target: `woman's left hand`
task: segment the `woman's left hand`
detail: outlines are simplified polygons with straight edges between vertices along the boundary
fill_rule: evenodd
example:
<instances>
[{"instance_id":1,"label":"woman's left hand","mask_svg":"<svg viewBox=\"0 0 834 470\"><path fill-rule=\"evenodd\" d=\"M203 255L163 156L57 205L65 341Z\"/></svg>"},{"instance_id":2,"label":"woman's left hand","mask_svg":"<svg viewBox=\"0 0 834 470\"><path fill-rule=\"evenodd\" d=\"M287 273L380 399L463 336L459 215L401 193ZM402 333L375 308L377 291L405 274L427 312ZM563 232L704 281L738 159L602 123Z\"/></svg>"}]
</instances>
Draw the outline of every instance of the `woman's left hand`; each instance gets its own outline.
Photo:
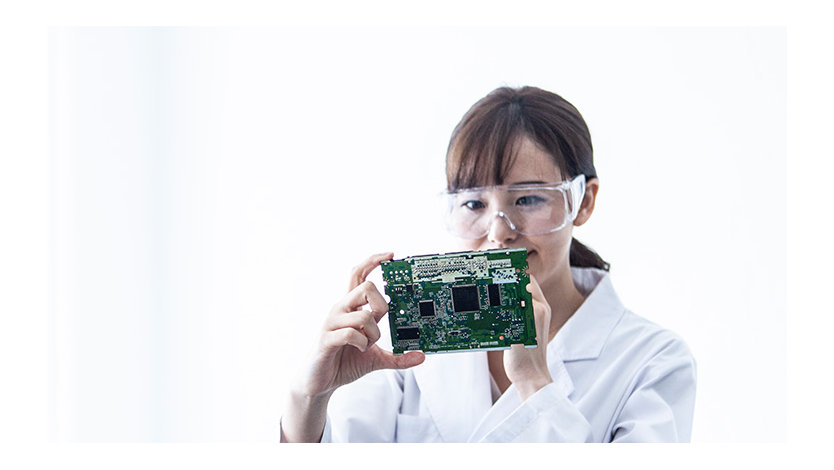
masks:
<instances>
[{"instance_id":1,"label":"woman's left hand","mask_svg":"<svg viewBox=\"0 0 834 470\"><path fill-rule=\"evenodd\" d=\"M547 344L549 340L549 329L551 317L551 309L544 296L535 278L531 275L527 290L532 294L533 306L536 327L538 348L526 348L521 344L512 345L509 351L504 352L504 366L507 376L515 386L523 402L546 385L552 382L547 363Z\"/></svg>"}]
</instances>

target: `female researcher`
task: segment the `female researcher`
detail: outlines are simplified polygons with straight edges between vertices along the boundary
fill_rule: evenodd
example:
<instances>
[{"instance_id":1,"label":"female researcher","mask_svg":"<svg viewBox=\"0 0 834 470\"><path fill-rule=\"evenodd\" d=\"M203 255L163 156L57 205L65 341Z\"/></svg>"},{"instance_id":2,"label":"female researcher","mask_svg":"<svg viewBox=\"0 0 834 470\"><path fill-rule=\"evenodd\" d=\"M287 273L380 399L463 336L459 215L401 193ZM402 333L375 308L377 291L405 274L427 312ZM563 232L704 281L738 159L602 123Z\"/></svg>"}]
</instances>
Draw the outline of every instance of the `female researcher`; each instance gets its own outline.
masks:
<instances>
[{"instance_id":1,"label":"female researcher","mask_svg":"<svg viewBox=\"0 0 834 470\"><path fill-rule=\"evenodd\" d=\"M579 112L560 96L534 87L496 89L471 107L453 132L447 155L447 225L466 249L527 248L538 347L528 349L516 344L508 350L425 356L420 351L395 356L375 344L382 334L377 323L387 311L387 302L366 276L393 253L372 256L353 270L349 291L328 314L312 357L292 389L281 423L282 442L354 441L367 442L534 442L689 441L695 394L695 363L682 339L627 310L618 299L607 272L609 266L598 255L572 238L572 227L586 223L593 211L599 186L593 162L590 134Z\"/></svg>"}]
</instances>

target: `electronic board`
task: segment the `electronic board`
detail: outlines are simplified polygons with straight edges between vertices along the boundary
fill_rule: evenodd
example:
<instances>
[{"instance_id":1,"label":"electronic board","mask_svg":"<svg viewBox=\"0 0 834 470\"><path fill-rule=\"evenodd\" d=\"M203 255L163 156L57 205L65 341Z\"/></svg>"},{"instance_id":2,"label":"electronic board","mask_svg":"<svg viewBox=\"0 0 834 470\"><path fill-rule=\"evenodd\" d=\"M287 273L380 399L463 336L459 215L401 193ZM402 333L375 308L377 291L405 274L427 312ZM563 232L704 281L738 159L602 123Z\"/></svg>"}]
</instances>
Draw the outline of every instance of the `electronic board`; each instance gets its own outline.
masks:
<instances>
[{"instance_id":1,"label":"electronic board","mask_svg":"<svg viewBox=\"0 0 834 470\"><path fill-rule=\"evenodd\" d=\"M390 298L388 313L393 352L399 355L406 351L421 350L426 353L454 352L461 351L507 349L513 344L522 344L526 347L537 347L531 294L526 290L529 280L526 249L504 249L418 256L381 262L385 292Z\"/></svg>"}]
</instances>

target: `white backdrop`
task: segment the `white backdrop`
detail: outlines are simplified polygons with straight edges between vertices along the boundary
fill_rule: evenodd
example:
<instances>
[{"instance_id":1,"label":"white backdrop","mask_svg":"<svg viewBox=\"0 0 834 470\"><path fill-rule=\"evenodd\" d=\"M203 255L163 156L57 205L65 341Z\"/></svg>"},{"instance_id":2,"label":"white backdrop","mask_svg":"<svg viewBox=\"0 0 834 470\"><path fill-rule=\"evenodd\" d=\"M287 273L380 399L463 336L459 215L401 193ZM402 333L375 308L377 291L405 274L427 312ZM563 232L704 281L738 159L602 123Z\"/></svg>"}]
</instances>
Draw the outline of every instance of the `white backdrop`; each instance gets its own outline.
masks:
<instances>
[{"instance_id":1,"label":"white backdrop","mask_svg":"<svg viewBox=\"0 0 834 470\"><path fill-rule=\"evenodd\" d=\"M350 268L371 253L392 250L399 256L444 250L448 243L427 200L444 186L444 152L451 130L471 104L497 86L531 84L559 93L580 109L591 130L601 187L595 215L574 234L612 263L612 278L625 304L639 314L681 334L696 355L699 379L693 441L782 441L786 436L785 282L786 256L785 30L781 29L299 29L214 29L93 28L50 30L50 411L52 439L78 441L273 441L286 387L329 307L342 295Z\"/></svg>"}]
</instances>

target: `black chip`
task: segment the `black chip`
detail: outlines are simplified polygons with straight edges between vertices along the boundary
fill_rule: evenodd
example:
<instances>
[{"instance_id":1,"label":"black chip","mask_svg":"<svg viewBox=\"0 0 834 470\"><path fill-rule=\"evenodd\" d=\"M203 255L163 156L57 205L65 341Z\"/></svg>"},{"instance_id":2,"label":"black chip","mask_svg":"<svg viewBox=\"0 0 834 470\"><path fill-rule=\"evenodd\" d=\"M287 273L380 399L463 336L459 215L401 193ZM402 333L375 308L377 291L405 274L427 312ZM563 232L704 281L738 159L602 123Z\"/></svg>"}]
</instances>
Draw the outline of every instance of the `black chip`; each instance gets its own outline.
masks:
<instances>
[{"instance_id":1,"label":"black chip","mask_svg":"<svg viewBox=\"0 0 834 470\"><path fill-rule=\"evenodd\" d=\"M493 307L501 305L500 286L499 284L488 284L488 289L489 303L491 307Z\"/></svg>"},{"instance_id":2,"label":"black chip","mask_svg":"<svg viewBox=\"0 0 834 470\"><path fill-rule=\"evenodd\" d=\"M398 340L408 340L419 339L419 329L416 327L404 327L397 329L397 336Z\"/></svg>"},{"instance_id":3,"label":"black chip","mask_svg":"<svg viewBox=\"0 0 834 470\"><path fill-rule=\"evenodd\" d=\"M480 304L477 286L473 285L468 285L466 286L453 286L452 291L453 305L455 313L466 312L480 311Z\"/></svg>"},{"instance_id":4,"label":"black chip","mask_svg":"<svg viewBox=\"0 0 834 470\"><path fill-rule=\"evenodd\" d=\"M431 299L426 301L419 301L419 309L421 317L426 317L435 316L435 308L434 303Z\"/></svg>"},{"instance_id":5,"label":"black chip","mask_svg":"<svg viewBox=\"0 0 834 470\"><path fill-rule=\"evenodd\" d=\"M409 293L413 293L413 285L411 284L407 284L405 287L406 291Z\"/></svg>"}]
</instances>

